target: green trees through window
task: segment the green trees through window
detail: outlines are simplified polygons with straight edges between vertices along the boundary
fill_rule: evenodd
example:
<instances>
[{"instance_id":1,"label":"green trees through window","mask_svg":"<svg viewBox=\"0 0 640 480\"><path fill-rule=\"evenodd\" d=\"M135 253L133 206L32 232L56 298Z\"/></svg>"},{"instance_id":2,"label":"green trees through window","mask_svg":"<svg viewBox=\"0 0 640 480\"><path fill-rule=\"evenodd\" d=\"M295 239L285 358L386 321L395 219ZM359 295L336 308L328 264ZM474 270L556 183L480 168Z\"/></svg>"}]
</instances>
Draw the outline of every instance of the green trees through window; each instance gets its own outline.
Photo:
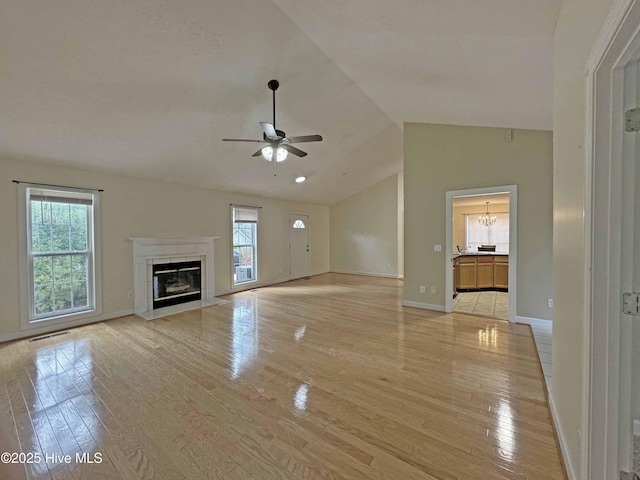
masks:
<instances>
[{"instance_id":1,"label":"green trees through window","mask_svg":"<svg viewBox=\"0 0 640 480\"><path fill-rule=\"evenodd\" d=\"M55 191L54 196L48 197L47 192L38 190L36 194L31 194L29 204L31 277L32 281L32 317L37 319L91 308L90 292L92 279L90 274L91 250L91 236L92 201L81 198L65 198Z\"/></svg>"}]
</instances>

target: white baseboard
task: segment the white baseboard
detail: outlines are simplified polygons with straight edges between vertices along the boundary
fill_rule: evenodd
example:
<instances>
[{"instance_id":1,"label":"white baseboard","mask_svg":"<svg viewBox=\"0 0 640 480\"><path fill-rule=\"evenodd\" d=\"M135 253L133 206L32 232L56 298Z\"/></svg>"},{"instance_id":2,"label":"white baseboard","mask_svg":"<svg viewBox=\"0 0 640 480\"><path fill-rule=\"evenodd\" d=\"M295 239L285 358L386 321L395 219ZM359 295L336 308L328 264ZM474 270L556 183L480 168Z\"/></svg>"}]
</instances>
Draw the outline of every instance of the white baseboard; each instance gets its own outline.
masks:
<instances>
[{"instance_id":1,"label":"white baseboard","mask_svg":"<svg viewBox=\"0 0 640 480\"><path fill-rule=\"evenodd\" d=\"M223 290L216 290L215 295L217 297L226 295L255 289L274 285L291 281L288 277L286 278L280 278L269 281L263 282L253 282L229 289Z\"/></svg>"},{"instance_id":2,"label":"white baseboard","mask_svg":"<svg viewBox=\"0 0 640 480\"><path fill-rule=\"evenodd\" d=\"M443 305L439 305L422 303L418 302L408 301L404 300L402 304L404 306L423 309L430 310L432 310L440 312L445 312L445 308Z\"/></svg>"},{"instance_id":3,"label":"white baseboard","mask_svg":"<svg viewBox=\"0 0 640 480\"><path fill-rule=\"evenodd\" d=\"M353 275L370 276L377 277L390 278L397 279L402 278L404 276L398 275L370 272L355 271L341 270L332 269L330 273L346 274Z\"/></svg>"},{"instance_id":4,"label":"white baseboard","mask_svg":"<svg viewBox=\"0 0 640 480\"><path fill-rule=\"evenodd\" d=\"M541 328L546 329L552 329L553 325L552 320L541 319L535 318L530 317L516 316L516 322L519 323L527 324L533 327Z\"/></svg>"},{"instance_id":5,"label":"white baseboard","mask_svg":"<svg viewBox=\"0 0 640 480\"><path fill-rule=\"evenodd\" d=\"M556 413L556 410L552 392L548 392L548 400L552 418L555 428L560 446L561 453L563 458L569 480L578 480L578 477L573 466L570 462L567 453L568 449L566 441Z\"/></svg>"},{"instance_id":6,"label":"white baseboard","mask_svg":"<svg viewBox=\"0 0 640 480\"><path fill-rule=\"evenodd\" d=\"M66 329L100 322L126 316L133 315L134 311L132 308L124 310L108 313L93 317L85 318L81 320L71 321L63 323L57 323L54 325L47 325L37 328L33 328L26 330L4 334L0 335L0 343L23 338L36 336Z\"/></svg>"},{"instance_id":7,"label":"white baseboard","mask_svg":"<svg viewBox=\"0 0 640 480\"><path fill-rule=\"evenodd\" d=\"M240 292L274 285L288 282L292 280L297 280L301 278L305 278L307 277L302 277L295 279L288 277L281 277L276 279L264 282L254 282L229 289L223 290L216 290L215 295L217 297ZM315 276L325 274L330 272L326 270L310 274L309 276Z\"/></svg>"}]
</instances>

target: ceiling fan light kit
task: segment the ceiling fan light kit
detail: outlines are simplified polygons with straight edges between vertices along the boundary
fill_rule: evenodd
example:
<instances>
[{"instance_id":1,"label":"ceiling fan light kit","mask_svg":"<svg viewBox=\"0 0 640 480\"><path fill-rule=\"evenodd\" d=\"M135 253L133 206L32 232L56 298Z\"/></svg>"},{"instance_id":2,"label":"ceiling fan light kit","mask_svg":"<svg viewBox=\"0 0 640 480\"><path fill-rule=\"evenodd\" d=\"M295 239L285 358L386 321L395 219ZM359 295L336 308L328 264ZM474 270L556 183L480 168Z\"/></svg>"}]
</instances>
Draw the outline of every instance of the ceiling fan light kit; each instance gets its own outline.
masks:
<instances>
[{"instance_id":1,"label":"ceiling fan light kit","mask_svg":"<svg viewBox=\"0 0 640 480\"><path fill-rule=\"evenodd\" d=\"M294 137L287 137L285 132L276 129L276 113L275 92L279 86L278 80L269 80L268 85L269 89L272 90L273 100L273 123L259 122L263 130L263 140L241 139L223 139L223 141L265 143L269 144L256 152L251 156L256 157L261 156L268 161L273 161L275 149L274 176L275 174L275 165L287 159L289 153L299 157L305 157L307 153L291 145L295 143L315 142L324 140L321 135L310 135Z\"/></svg>"},{"instance_id":2,"label":"ceiling fan light kit","mask_svg":"<svg viewBox=\"0 0 640 480\"><path fill-rule=\"evenodd\" d=\"M273 157L273 147L269 146L266 146L261 149L262 157L268 161L272 161ZM287 150L279 146L276 151L276 162L282 162L287 158L288 154Z\"/></svg>"}]
</instances>

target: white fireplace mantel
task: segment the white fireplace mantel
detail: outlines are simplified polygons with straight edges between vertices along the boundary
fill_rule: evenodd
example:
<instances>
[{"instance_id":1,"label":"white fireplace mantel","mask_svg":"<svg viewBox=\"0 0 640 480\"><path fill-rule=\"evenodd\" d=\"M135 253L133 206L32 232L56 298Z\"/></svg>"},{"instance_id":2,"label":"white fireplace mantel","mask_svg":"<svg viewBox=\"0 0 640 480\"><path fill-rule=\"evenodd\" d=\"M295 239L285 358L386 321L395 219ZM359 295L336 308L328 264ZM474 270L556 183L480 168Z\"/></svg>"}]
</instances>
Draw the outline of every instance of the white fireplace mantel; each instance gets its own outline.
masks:
<instances>
[{"instance_id":1,"label":"white fireplace mantel","mask_svg":"<svg viewBox=\"0 0 640 480\"><path fill-rule=\"evenodd\" d=\"M215 236L193 236L191 237L128 237L133 243L134 279L134 297L135 313L139 315L152 310L152 283L149 277L153 263L172 263L188 261L202 261L202 299L213 299L215 295L214 250L214 241L221 237Z\"/></svg>"}]
</instances>

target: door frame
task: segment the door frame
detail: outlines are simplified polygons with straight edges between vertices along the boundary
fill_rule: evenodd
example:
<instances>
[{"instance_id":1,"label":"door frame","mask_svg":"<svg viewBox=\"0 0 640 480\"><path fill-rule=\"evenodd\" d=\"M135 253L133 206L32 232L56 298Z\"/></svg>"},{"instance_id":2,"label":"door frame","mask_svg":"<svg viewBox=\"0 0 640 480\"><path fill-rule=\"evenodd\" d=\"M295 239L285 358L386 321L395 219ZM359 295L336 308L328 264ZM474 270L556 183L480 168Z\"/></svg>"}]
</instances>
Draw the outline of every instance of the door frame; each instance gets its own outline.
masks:
<instances>
[{"instance_id":1,"label":"door frame","mask_svg":"<svg viewBox=\"0 0 640 480\"><path fill-rule=\"evenodd\" d=\"M312 256L311 235L311 215L307 213L290 211L288 214L288 221L287 225L288 231L288 240L289 248L288 263L289 271L288 276L291 281L298 278L303 278L311 275ZM307 262L308 264L308 274L300 277L292 277L291 262L291 216L294 215L307 216L307 221L306 228L308 237L309 253Z\"/></svg>"},{"instance_id":2,"label":"door frame","mask_svg":"<svg viewBox=\"0 0 640 480\"><path fill-rule=\"evenodd\" d=\"M499 193L509 193L509 279L508 283L509 297L509 322L516 322L517 289L517 185L507 185L499 186L451 191L446 191L446 222L445 269L445 312L450 314L453 310L453 273L451 261L453 254L452 248L453 210L453 197L483 195Z\"/></svg>"},{"instance_id":3,"label":"door frame","mask_svg":"<svg viewBox=\"0 0 640 480\"><path fill-rule=\"evenodd\" d=\"M622 245L624 240L623 225L623 207L633 181L626 172L624 149L624 69L640 49L640 3L635 0L615 0L587 62L586 97L585 186L584 208L585 232L583 359L583 406L581 460L582 479L618 478L619 468L627 468L629 448L620 438L631 425L621 425L620 392L620 355L622 319L621 296L623 289Z\"/></svg>"}]
</instances>

